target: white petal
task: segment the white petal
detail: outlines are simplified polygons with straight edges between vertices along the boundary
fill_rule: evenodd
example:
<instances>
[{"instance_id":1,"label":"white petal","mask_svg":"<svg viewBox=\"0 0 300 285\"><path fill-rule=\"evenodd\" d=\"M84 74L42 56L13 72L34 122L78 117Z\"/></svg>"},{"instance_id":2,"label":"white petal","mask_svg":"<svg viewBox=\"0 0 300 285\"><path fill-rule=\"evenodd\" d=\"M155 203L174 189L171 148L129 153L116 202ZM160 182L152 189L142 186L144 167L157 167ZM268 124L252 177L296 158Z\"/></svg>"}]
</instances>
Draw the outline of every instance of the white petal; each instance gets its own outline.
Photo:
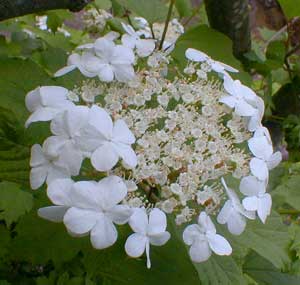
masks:
<instances>
[{"instance_id":1,"label":"white petal","mask_svg":"<svg viewBox=\"0 0 300 285\"><path fill-rule=\"evenodd\" d=\"M71 189L74 183L72 179L65 178L67 179L57 179L50 183L47 189L47 194L49 198L54 204L64 206L70 206L72 205L71 194Z\"/></svg>"},{"instance_id":2,"label":"white petal","mask_svg":"<svg viewBox=\"0 0 300 285\"><path fill-rule=\"evenodd\" d=\"M211 231L209 232L215 233L216 231L216 229L210 217L203 211L202 211L199 216L198 220L198 224L206 231Z\"/></svg>"},{"instance_id":3,"label":"white petal","mask_svg":"<svg viewBox=\"0 0 300 285\"><path fill-rule=\"evenodd\" d=\"M226 239L222 236L217 234L210 234L212 235L208 235L208 242L210 247L212 251L219 255L229 255L232 253L232 249L230 245Z\"/></svg>"},{"instance_id":4,"label":"white petal","mask_svg":"<svg viewBox=\"0 0 300 285\"><path fill-rule=\"evenodd\" d=\"M243 97L248 103L252 104L256 104L257 99L258 97L252 89L242 84L239 87L239 92L241 93Z\"/></svg>"},{"instance_id":5,"label":"white petal","mask_svg":"<svg viewBox=\"0 0 300 285\"><path fill-rule=\"evenodd\" d=\"M155 41L151 39L139 39L136 44L137 52L137 53L139 57L146 57L148 56L154 51L155 47Z\"/></svg>"},{"instance_id":6,"label":"white petal","mask_svg":"<svg viewBox=\"0 0 300 285\"><path fill-rule=\"evenodd\" d=\"M32 168L30 172L30 184L32 189L35 190L42 186L46 179L48 171L48 167L46 166L37 166L39 167Z\"/></svg>"},{"instance_id":7,"label":"white petal","mask_svg":"<svg viewBox=\"0 0 300 285\"><path fill-rule=\"evenodd\" d=\"M111 64L114 66L119 65L129 65L133 64L135 59L133 51L129 48L121 45L117 45L114 49L113 51L113 55L110 60Z\"/></svg>"},{"instance_id":8,"label":"white petal","mask_svg":"<svg viewBox=\"0 0 300 285\"><path fill-rule=\"evenodd\" d=\"M40 108L33 112L29 117L25 123L25 127L27 128L30 124L34 122L45 121L49 121L53 119L58 112L60 112L61 111L53 108L46 107L44 108Z\"/></svg>"},{"instance_id":9,"label":"white petal","mask_svg":"<svg viewBox=\"0 0 300 285\"><path fill-rule=\"evenodd\" d=\"M132 26L125 24L122 22L121 24L126 33L132 36L136 36L136 33Z\"/></svg>"},{"instance_id":10,"label":"white petal","mask_svg":"<svg viewBox=\"0 0 300 285\"><path fill-rule=\"evenodd\" d=\"M38 144L34 144L31 149L30 166L33 167L34 167L46 164L48 161L45 157L42 147Z\"/></svg>"},{"instance_id":11,"label":"white petal","mask_svg":"<svg viewBox=\"0 0 300 285\"><path fill-rule=\"evenodd\" d=\"M114 77L114 71L113 67L109 64L104 64L106 65L102 65L101 69L99 69L98 74L99 79L104 82L109 82L113 81Z\"/></svg>"},{"instance_id":12,"label":"white petal","mask_svg":"<svg viewBox=\"0 0 300 285\"><path fill-rule=\"evenodd\" d=\"M127 64L115 64L113 67L114 74L117 80L121 82L127 82L133 79L135 75L134 70L134 69L131 65Z\"/></svg>"},{"instance_id":13,"label":"white petal","mask_svg":"<svg viewBox=\"0 0 300 285\"><path fill-rule=\"evenodd\" d=\"M190 255L192 261L198 263L208 260L211 255L211 251L208 242L205 240L201 241L198 241L193 243L189 251L189 255Z\"/></svg>"},{"instance_id":14,"label":"white petal","mask_svg":"<svg viewBox=\"0 0 300 285\"><path fill-rule=\"evenodd\" d=\"M170 233L166 231L165 232L159 233L155 235L149 235L149 240L150 244L157 246L161 246L165 244L170 238Z\"/></svg>"},{"instance_id":15,"label":"white petal","mask_svg":"<svg viewBox=\"0 0 300 285\"><path fill-rule=\"evenodd\" d=\"M104 137L108 139L111 139L113 130L113 123L110 116L109 115L104 109L99 107L95 105L94 104L90 110L90 117L89 124L95 128L96 128L96 130L100 132L100 134Z\"/></svg>"},{"instance_id":16,"label":"white petal","mask_svg":"<svg viewBox=\"0 0 300 285\"><path fill-rule=\"evenodd\" d=\"M261 136L263 137L254 137L248 140L248 145L250 150L253 154L256 157L262 159L266 161L269 159L273 152L273 148L271 144L270 144L265 136Z\"/></svg>"},{"instance_id":17,"label":"white petal","mask_svg":"<svg viewBox=\"0 0 300 285\"><path fill-rule=\"evenodd\" d=\"M55 107L62 107L65 105L69 105L71 102L67 100L67 96L69 91L66 88L58 86L42 86L41 88L40 86L41 101L44 106Z\"/></svg>"},{"instance_id":18,"label":"white petal","mask_svg":"<svg viewBox=\"0 0 300 285\"><path fill-rule=\"evenodd\" d=\"M60 136L50 136L44 141L43 145L43 149L46 155L53 157L57 157L61 153L62 149L67 142L67 141L66 137Z\"/></svg>"},{"instance_id":19,"label":"white petal","mask_svg":"<svg viewBox=\"0 0 300 285\"><path fill-rule=\"evenodd\" d=\"M125 250L128 256L135 258L139 257L144 253L147 241L148 241L147 237L138 233L134 233L128 237L125 244Z\"/></svg>"},{"instance_id":20,"label":"white petal","mask_svg":"<svg viewBox=\"0 0 300 285\"><path fill-rule=\"evenodd\" d=\"M96 56L91 52L84 52L81 57L81 65L78 66L79 69L81 73L87 77L92 77L96 76L102 67L103 65L103 61Z\"/></svg>"},{"instance_id":21,"label":"white petal","mask_svg":"<svg viewBox=\"0 0 300 285\"><path fill-rule=\"evenodd\" d=\"M255 108L253 107L248 103L245 100L241 99L239 100L238 100L235 106L235 113L240 116L252 116L255 112Z\"/></svg>"},{"instance_id":22,"label":"white petal","mask_svg":"<svg viewBox=\"0 0 300 285\"><path fill-rule=\"evenodd\" d=\"M260 197L259 196L258 202L258 206L257 213L262 222L265 223L267 216L271 214L272 199L270 194L267 193Z\"/></svg>"},{"instance_id":23,"label":"white petal","mask_svg":"<svg viewBox=\"0 0 300 285\"><path fill-rule=\"evenodd\" d=\"M144 208L136 208L133 213L129 220L129 224L133 231L137 233L144 234L144 236L147 232L148 224L148 218L146 212Z\"/></svg>"},{"instance_id":24,"label":"white petal","mask_svg":"<svg viewBox=\"0 0 300 285\"><path fill-rule=\"evenodd\" d=\"M74 106L66 110L61 114L55 117L52 121L50 126L51 128L51 132L56 135L66 135L71 138L78 134L78 131L86 125L88 121L89 112L89 108L85 106Z\"/></svg>"},{"instance_id":25,"label":"white petal","mask_svg":"<svg viewBox=\"0 0 300 285\"><path fill-rule=\"evenodd\" d=\"M134 49L136 44L136 40L135 37L132 36L128 34L124 34L121 39L123 45L129 48Z\"/></svg>"},{"instance_id":26,"label":"white petal","mask_svg":"<svg viewBox=\"0 0 300 285\"><path fill-rule=\"evenodd\" d=\"M92 210L83 209L72 207L70 208L69 208L64 217L64 223L68 230L76 234L83 234L89 232L96 224L101 215L96 212Z\"/></svg>"},{"instance_id":27,"label":"white petal","mask_svg":"<svg viewBox=\"0 0 300 285\"><path fill-rule=\"evenodd\" d=\"M260 193L265 190L265 184L263 181L259 181L256 177L252 176L246 176L248 177L243 177L240 183L240 192L247 196L252 196L257 195Z\"/></svg>"},{"instance_id":28,"label":"white petal","mask_svg":"<svg viewBox=\"0 0 300 285\"><path fill-rule=\"evenodd\" d=\"M208 59L208 55L202 52L192 48L188 48L185 53L186 58L192 61L197 62L202 62L207 60Z\"/></svg>"},{"instance_id":29,"label":"white petal","mask_svg":"<svg viewBox=\"0 0 300 285\"><path fill-rule=\"evenodd\" d=\"M129 129L127 125L124 120L119 119L114 123L113 132L113 140L117 142L119 142L127 144L132 144L135 142L135 138L133 134Z\"/></svg>"},{"instance_id":30,"label":"white petal","mask_svg":"<svg viewBox=\"0 0 300 285\"><path fill-rule=\"evenodd\" d=\"M112 144L114 148L115 152L117 152L122 159L129 168L135 168L137 164L137 157L131 146L127 145L128 144L114 142Z\"/></svg>"},{"instance_id":31,"label":"white petal","mask_svg":"<svg viewBox=\"0 0 300 285\"><path fill-rule=\"evenodd\" d=\"M115 227L111 221L104 215L98 220L98 222L97 223L92 230L91 233L90 239L91 239L92 246L97 249L103 249L109 247L115 243L117 239L118 235L117 231Z\"/></svg>"},{"instance_id":32,"label":"white petal","mask_svg":"<svg viewBox=\"0 0 300 285\"><path fill-rule=\"evenodd\" d=\"M95 150L92 154L91 158L91 162L94 168L99 171L107 171L112 169L117 163L119 159L119 155L116 151L114 147L112 147L112 143L107 142Z\"/></svg>"},{"instance_id":33,"label":"white petal","mask_svg":"<svg viewBox=\"0 0 300 285\"><path fill-rule=\"evenodd\" d=\"M235 86L235 82L228 74L224 76L224 83L223 85L225 90L230 94L236 97L237 97Z\"/></svg>"},{"instance_id":34,"label":"white petal","mask_svg":"<svg viewBox=\"0 0 300 285\"><path fill-rule=\"evenodd\" d=\"M239 235L245 230L246 224L246 218L236 211L232 211L230 217L227 222L227 227L229 232L235 235Z\"/></svg>"},{"instance_id":35,"label":"white petal","mask_svg":"<svg viewBox=\"0 0 300 285\"><path fill-rule=\"evenodd\" d=\"M243 199L242 203L245 209L249 211L256 211L258 208L258 198L255 196L251 196L253 197L247 197Z\"/></svg>"},{"instance_id":36,"label":"white petal","mask_svg":"<svg viewBox=\"0 0 300 285\"><path fill-rule=\"evenodd\" d=\"M70 65L66 66L62 68L55 72L54 77L59 77L64 75L76 69L78 67L75 65Z\"/></svg>"},{"instance_id":37,"label":"white petal","mask_svg":"<svg viewBox=\"0 0 300 285\"><path fill-rule=\"evenodd\" d=\"M116 205L107 212L106 213L106 214L115 224L122 225L128 222L130 217L132 214L132 210L129 206L125 205Z\"/></svg>"},{"instance_id":38,"label":"white petal","mask_svg":"<svg viewBox=\"0 0 300 285\"><path fill-rule=\"evenodd\" d=\"M127 194L127 188L122 178L113 175L111 176L101 179L97 185L97 189L101 195L100 205L101 205L104 210L112 210L112 208L123 200Z\"/></svg>"},{"instance_id":39,"label":"white petal","mask_svg":"<svg viewBox=\"0 0 300 285\"><path fill-rule=\"evenodd\" d=\"M217 217L217 222L221 224L226 224L228 221L230 217L232 210L233 212L232 204L230 200L227 200L219 213Z\"/></svg>"},{"instance_id":40,"label":"white petal","mask_svg":"<svg viewBox=\"0 0 300 285\"><path fill-rule=\"evenodd\" d=\"M67 169L55 166L56 165L50 164L49 166L48 173L47 177L46 182L48 185L53 181L57 179L70 178L70 174Z\"/></svg>"},{"instance_id":41,"label":"white petal","mask_svg":"<svg viewBox=\"0 0 300 285\"><path fill-rule=\"evenodd\" d=\"M219 102L223 103L229 107L232 108L234 108L236 103L237 103L237 101L235 97L233 96L225 96L221 98L220 97Z\"/></svg>"},{"instance_id":42,"label":"white petal","mask_svg":"<svg viewBox=\"0 0 300 285\"><path fill-rule=\"evenodd\" d=\"M28 111L33 112L37 110L37 109L41 107L41 103L40 92L39 93L40 89L39 87L33 90L28 93L27 94L25 98L25 104Z\"/></svg>"},{"instance_id":43,"label":"white petal","mask_svg":"<svg viewBox=\"0 0 300 285\"><path fill-rule=\"evenodd\" d=\"M260 159L256 158L252 158L250 162L250 169L253 175L257 177L259 179L263 181L267 180L268 178L269 173L268 172L268 168L266 162Z\"/></svg>"},{"instance_id":44,"label":"white petal","mask_svg":"<svg viewBox=\"0 0 300 285\"><path fill-rule=\"evenodd\" d=\"M157 208L155 208L150 212L149 217L148 233L151 235L159 234L160 233L165 232L167 225L167 221L165 213Z\"/></svg>"},{"instance_id":45,"label":"white petal","mask_svg":"<svg viewBox=\"0 0 300 285\"><path fill-rule=\"evenodd\" d=\"M95 51L98 57L103 60L107 62L109 61L109 60L112 56L114 51L115 45L113 41L107 39L102 37L102 38L97 39L94 44Z\"/></svg>"},{"instance_id":46,"label":"white petal","mask_svg":"<svg viewBox=\"0 0 300 285\"><path fill-rule=\"evenodd\" d=\"M113 41L117 39L117 37L118 39L120 35L119 33L114 31L109 31L111 32L106 33L103 37L108 40Z\"/></svg>"},{"instance_id":47,"label":"white petal","mask_svg":"<svg viewBox=\"0 0 300 285\"><path fill-rule=\"evenodd\" d=\"M38 209L38 215L42 218L46 219L53 222L62 222L65 214L69 207L63 206L48 206L50 207L45 207Z\"/></svg>"},{"instance_id":48,"label":"white petal","mask_svg":"<svg viewBox=\"0 0 300 285\"><path fill-rule=\"evenodd\" d=\"M62 167L63 168L68 169L71 175L75 176L79 174L82 162L84 158L83 154L79 149L75 148L73 144L70 142L63 147L56 164Z\"/></svg>"},{"instance_id":49,"label":"white petal","mask_svg":"<svg viewBox=\"0 0 300 285\"><path fill-rule=\"evenodd\" d=\"M80 182L75 182L72 187L71 193L72 195L71 197L72 205L77 207L79 208L92 209L96 209L94 210L101 208L102 193L101 192L97 187L97 182L91 181L78 181Z\"/></svg>"},{"instance_id":50,"label":"white petal","mask_svg":"<svg viewBox=\"0 0 300 285\"><path fill-rule=\"evenodd\" d=\"M282 159L282 155L280 151L276 151L278 152L273 153L266 163L267 163L268 169L270 170L276 167L280 163Z\"/></svg>"},{"instance_id":51,"label":"white petal","mask_svg":"<svg viewBox=\"0 0 300 285\"><path fill-rule=\"evenodd\" d=\"M199 226L200 225L195 224L191 224L186 227L183 233L183 241L188 245L192 245L195 241L199 239L199 236L203 235Z\"/></svg>"}]
</instances>

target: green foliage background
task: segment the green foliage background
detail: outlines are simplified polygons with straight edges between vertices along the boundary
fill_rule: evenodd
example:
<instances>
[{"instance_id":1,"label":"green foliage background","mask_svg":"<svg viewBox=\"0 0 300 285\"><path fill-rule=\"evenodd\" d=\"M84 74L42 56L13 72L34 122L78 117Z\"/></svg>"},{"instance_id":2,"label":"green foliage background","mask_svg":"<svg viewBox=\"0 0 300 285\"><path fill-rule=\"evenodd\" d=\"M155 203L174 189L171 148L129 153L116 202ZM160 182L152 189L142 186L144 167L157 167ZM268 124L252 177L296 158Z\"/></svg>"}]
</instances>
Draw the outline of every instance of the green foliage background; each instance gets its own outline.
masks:
<instances>
[{"instance_id":1,"label":"green foliage background","mask_svg":"<svg viewBox=\"0 0 300 285\"><path fill-rule=\"evenodd\" d=\"M269 189L274 201L273 211L266 224L262 225L259 221L249 222L246 231L239 237L231 236L222 225L217 229L229 240L233 248L233 255L229 257L212 256L206 263L194 264L189 259L187 249L182 242L181 237L182 230L177 228L170 220L168 228L173 238L164 247L151 249L152 265L151 271L146 269L144 257L137 259L127 257L124 250L124 243L130 229L126 228L119 229L120 237L116 245L106 250L98 251L91 248L88 238L75 239L69 236L62 225L48 222L37 217L36 208L50 204L43 189L32 191L29 186L29 162L30 148L33 143L41 143L49 133L49 126L43 123L35 124L26 130L23 126L28 114L24 104L24 99L27 92L41 85L60 85L70 89L79 84L84 78L76 71L61 78L53 78L53 73L65 64L68 52L72 51L76 45L89 40L86 32L65 27L71 35L67 38L56 30L65 19L74 17L71 13L64 11L52 11L47 13L49 26L53 32L43 31L34 26L34 15L0 23L0 118L0 285L30 285L87 285L134 284L213 285L261 285L265 284L278 285L300 285L300 228L299 224L300 202L300 165L299 161L300 121L296 113L293 120L287 121L285 116L280 122L281 127L288 131L285 140L290 149L290 161L283 163L271 173ZM178 41L173 54L176 63L183 67L185 49L189 47L200 49L216 59L236 67L242 71L237 77L246 84L253 86L264 99L268 107L267 120L274 114L280 117L283 112L289 113L288 107L281 108L279 102L288 92L279 93L283 88L299 88L297 77L298 62L293 66L295 73L291 79L283 67L284 52L283 40L271 42L264 53L255 42L246 64L239 61L233 57L231 41L224 35L212 29L207 25L205 17L201 17ZM94 5L98 8L112 8L117 17L115 21L110 23L111 27L118 29L118 17L121 18L125 9L145 18L151 23L164 20L167 12L167 7L164 1L130 0L97 0ZM176 14L180 17L189 17L193 14L205 15L203 6L195 12L188 0L175 0ZM300 14L300 10L294 10L293 1L280 0L289 18ZM250 69L254 69L262 76L253 82ZM33 32L36 36L30 38L28 31ZM269 31L262 31L267 38Z\"/></svg>"}]
</instances>

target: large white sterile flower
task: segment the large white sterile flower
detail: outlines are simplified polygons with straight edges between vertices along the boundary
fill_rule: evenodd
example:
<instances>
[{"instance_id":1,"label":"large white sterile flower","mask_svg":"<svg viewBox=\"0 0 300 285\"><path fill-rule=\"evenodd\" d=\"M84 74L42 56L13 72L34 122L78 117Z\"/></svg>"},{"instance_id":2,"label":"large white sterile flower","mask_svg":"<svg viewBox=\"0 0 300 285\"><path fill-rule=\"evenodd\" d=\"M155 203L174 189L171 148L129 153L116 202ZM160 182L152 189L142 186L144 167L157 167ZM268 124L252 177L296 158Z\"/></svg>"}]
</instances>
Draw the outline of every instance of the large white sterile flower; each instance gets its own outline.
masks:
<instances>
[{"instance_id":1,"label":"large white sterile flower","mask_svg":"<svg viewBox=\"0 0 300 285\"><path fill-rule=\"evenodd\" d=\"M133 213L129 220L129 224L134 232L133 234L129 236L125 244L125 250L128 255L132 257L140 257L146 250L147 262L147 268L151 267L150 255L149 253L150 249L150 245L161 246L165 244L170 238L170 233L166 231L167 226L167 222L165 213L155 207L150 213L148 218L145 208L136 208Z\"/></svg>"},{"instance_id":2,"label":"large white sterile flower","mask_svg":"<svg viewBox=\"0 0 300 285\"><path fill-rule=\"evenodd\" d=\"M40 145L36 144L32 146L31 151L30 166L32 167L30 173L30 184L32 189L38 189L46 180L47 184L48 184L54 180L60 178L67 178L71 176L69 168L65 165L58 161L57 157L50 155L45 148L45 145L43 145L43 149Z\"/></svg>"},{"instance_id":3,"label":"large white sterile flower","mask_svg":"<svg viewBox=\"0 0 300 285\"><path fill-rule=\"evenodd\" d=\"M62 222L64 216L66 212L72 205L71 194L74 181L71 179L65 178L67 179L57 179L50 183L47 188L47 195L54 204L54 206L43 207L38 210L38 215L43 218L49 220L53 222Z\"/></svg>"},{"instance_id":4,"label":"large white sterile flower","mask_svg":"<svg viewBox=\"0 0 300 285\"><path fill-rule=\"evenodd\" d=\"M271 211L272 202L271 195L266 192L266 181L259 181L256 177L252 176L247 176L242 179L240 185L240 191L245 195L249 197L244 198L242 202L246 210L253 211L257 211L257 213L262 222L265 223L267 217Z\"/></svg>"},{"instance_id":5,"label":"large white sterile flower","mask_svg":"<svg viewBox=\"0 0 300 285\"><path fill-rule=\"evenodd\" d=\"M151 39L141 39L139 34L129 25L122 23L122 26L126 33L126 34L123 35L121 40L122 40L123 45L128 47L132 49L136 49L137 55L140 57L146 57L150 55L153 51L155 48L155 40Z\"/></svg>"},{"instance_id":6,"label":"large white sterile flower","mask_svg":"<svg viewBox=\"0 0 300 285\"><path fill-rule=\"evenodd\" d=\"M250 150L255 157L251 159L250 163L250 167L252 174L262 181L266 180L268 177L268 172L279 164L282 158L280 151L273 153L273 149L272 144L267 136L262 135L260 136L255 136L248 140L248 145Z\"/></svg>"},{"instance_id":7,"label":"large white sterile flower","mask_svg":"<svg viewBox=\"0 0 300 285\"><path fill-rule=\"evenodd\" d=\"M135 138L131 131L123 120L117 120L114 124L108 113L103 109L95 105L90 110L90 114L89 125L86 129L81 140L83 145L90 151L92 151L91 160L92 165L99 171L107 171L113 168L121 158L127 167L134 168L137 164L137 157L131 146L135 141Z\"/></svg>"},{"instance_id":8,"label":"large white sterile flower","mask_svg":"<svg viewBox=\"0 0 300 285\"><path fill-rule=\"evenodd\" d=\"M134 62L134 55L133 51L129 48L122 45L117 45L112 41L105 38L101 38L96 40L94 44L93 49L86 51L81 55L75 53L70 56L68 60L68 65L55 73L55 76L60 76L65 74L71 71L76 68L78 68L82 74L88 77L93 77L98 76L100 80L106 82L110 82L115 79L122 82L126 82L134 78L134 70L132 65Z\"/></svg>"},{"instance_id":9,"label":"large white sterile flower","mask_svg":"<svg viewBox=\"0 0 300 285\"><path fill-rule=\"evenodd\" d=\"M223 178L221 180L224 187L229 198L225 203L223 207L219 213L217 219L218 223L222 224L226 224L229 232L235 235L239 235L245 230L246 224L246 218L255 219L255 212L245 210L238 197L236 193L230 188L226 184Z\"/></svg>"},{"instance_id":10,"label":"large white sterile flower","mask_svg":"<svg viewBox=\"0 0 300 285\"><path fill-rule=\"evenodd\" d=\"M234 72L234 73L238 72L238 70L228 65L218 61L213 60L206 54L205 53L198 50L192 48L188 48L185 53L186 58L190 60L191 61L200 63L205 62L210 66L212 70L223 75L226 75L228 71L229 72Z\"/></svg>"},{"instance_id":11,"label":"large white sterile flower","mask_svg":"<svg viewBox=\"0 0 300 285\"><path fill-rule=\"evenodd\" d=\"M229 95L222 97L219 101L225 104L229 107L235 109L235 113L240 116L244 116L249 117L254 116L257 110L251 105L256 104L257 96L251 89L244 85L238 80L233 80L230 76L226 75L224 77L224 87L226 91L227 91Z\"/></svg>"},{"instance_id":12,"label":"large white sterile flower","mask_svg":"<svg viewBox=\"0 0 300 285\"><path fill-rule=\"evenodd\" d=\"M68 166L72 175L78 175L85 155L80 147L81 141L81 130L87 125L89 117L89 108L85 106L74 106L57 115L52 121L50 127L51 127L51 131L54 135L47 138L44 144L47 149L47 151L50 155L58 157L58 161Z\"/></svg>"},{"instance_id":13,"label":"large white sterile flower","mask_svg":"<svg viewBox=\"0 0 300 285\"><path fill-rule=\"evenodd\" d=\"M76 236L82 236L90 233L91 242L94 248L99 249L104 249L114 244L117 240L118 234L114 224L125 224L128 220L132 212L129 206L119 204L125 197L127 194L127 189L125 184L121 178L116 176L109 176L98 182L92 181L82 181L74 183L70 192L71 204L64 216L63 220L66 227L70 233Z\"/></svg>"},{"instance_id":14,"label":"large white sterile flower","mask_svg":"<svg viewBox=\"0 0 300 285\"><path fill-rule=\"evenodd\" d=\"M230 245L226 239L222 236L216 233L216 229L209 216L205 212L201 212L198 219L198 224L193 224L186 227L183 233L183 239L186 244L190 246L189 254L193 262L203 262L207 260L211 255L212 251L218 255L229 255L232 253L232 249Z\"/></svg>"},{"instance_id":15,"label":"large white sterile flower","mask_svg":"<svg viewBox=\"0 0 300 285\"><path fill-rule=\"evenodd\" d=\"M43 86L35 89L31 91L26 95L25 102L27 109L32 113L26 121L25 126L28 127L32 122L43 121L48 121L53 119L58 113L67 108L74 105L69 99L68 101L68 95L69 91L65 88L57 86Z\"/></svg>"}]
</instances>

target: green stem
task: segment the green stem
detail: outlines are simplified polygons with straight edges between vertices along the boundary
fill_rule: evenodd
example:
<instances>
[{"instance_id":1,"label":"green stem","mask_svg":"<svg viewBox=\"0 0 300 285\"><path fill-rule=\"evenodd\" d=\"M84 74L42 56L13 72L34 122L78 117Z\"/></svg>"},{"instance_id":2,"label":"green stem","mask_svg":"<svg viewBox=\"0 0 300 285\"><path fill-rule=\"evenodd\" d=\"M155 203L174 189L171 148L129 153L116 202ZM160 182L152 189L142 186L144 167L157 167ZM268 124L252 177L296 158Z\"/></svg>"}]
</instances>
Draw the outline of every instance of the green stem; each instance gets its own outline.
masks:
<instances>
[{"instance_id":1,"label":"green stem","mask_svg":"<svg viewBox=\"0 0 300 285\"><path fill-rule=\"evenodd\" d=\"M292 209L280 209L279 208L278 213L281 214L296 215L300 215L300 211Z\"/></svg>"},{"instance_id":2,"label":"green stem","mask_svg":"<svg viewBox=\"0 0 300 285\"><path fill-rule=\"evenodd\" d=\"M159 48L160 51L162 49L165 38L167 31L168 27L171 17L173 8L175 1L176 0L171 0L169 7L168 13L167 16L165 23L165 25L161 40Z\"/></svg>"}]
</instances>

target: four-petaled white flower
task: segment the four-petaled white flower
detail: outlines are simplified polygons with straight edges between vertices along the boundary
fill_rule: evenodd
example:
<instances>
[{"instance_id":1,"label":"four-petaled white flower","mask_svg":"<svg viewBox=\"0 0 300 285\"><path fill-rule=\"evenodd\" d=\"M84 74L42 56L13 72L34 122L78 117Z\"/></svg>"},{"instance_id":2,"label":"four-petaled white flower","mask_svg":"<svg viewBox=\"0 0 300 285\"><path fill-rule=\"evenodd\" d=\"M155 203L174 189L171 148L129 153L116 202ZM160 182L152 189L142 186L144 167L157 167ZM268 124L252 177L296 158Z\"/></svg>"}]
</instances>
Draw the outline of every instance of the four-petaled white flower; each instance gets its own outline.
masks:
<instances>
[{"instance_id":1,"label":"four-petaled white flower","mask_svg":"<svg viewBox=\"0 0 300 285\"><path fill-rule=\"evenodd\" d=\"M190 246L189 254L193 262L203 262L207 260L212 255L212 251L218 255L229 255L232 253L232 249L230 245L226 239L222 236L216 233L216 229L209 216L205 212L201 212L198 219L198 224L193 224L186 227L183 233L183 239L186 244Z\"/></svg>"},{"instance_id":2,"label":"four-petaled white flower","mask_svg":"<svg viewBox=\"0 0 300 285\"><path fill-rule=\"evenodd\" d=\"M116 176L109 176L98 182L92 181L82 181L74 183L69 194L71 203L67 202L68 209L64 215L63 221L68 231L75 236L82 236L90 233L91 242L94 248L99 249L104 249L114 244L117 240L118 234L114 223L120 225L125 224L128 220L132 213L132 211L129 206L118 204L124 199L127 194L127 189L125 184L121 178Z\"/></svg>"},{"instance_id":3,"label":"four-petaled white flower","mask_svg":"<svg viewBox=\"0 0 300 285\"><path fill-rule=\"evenodd\" d=\"M282 158L280 151L273 153L273 148L271 143L268 137L264 135L259 135L252 138L248 140L248 145L250 150L255 157L252 158L250 162L250 168L253 175L259 179L263 181L268 179L268 172L279 164Z\"/></svg>"},{"instance_id":4,"label":"four-petaled white flower","mask_svg":"<svg viewBox=\"0 0 300 285\"><path fill-rule=\"evenodd\" d=\"M63 163L59 162L57 157L50 155L47 151L45 144L41 147L40 145L36 144L32 146L31 151L30 166L32 167L30 173L30 184L32 189L37 189L46 181L48 185L52 181L59 178L67 178L71 176L70 169L65 165Z\"/></svg>"},{"instance_id":5,"label":"four-petaled white flower","mask_svg":"<svg viewBox=\"0 0 300 285\"><path fill-rule=\"evenodd\" d=\"M136 49L137 55L140 57L146 57L148 56L154 51L155 47L155 40L151 39L141 39L139 34L129 25L122 23L122 27L126 32L127 33L123 35L121 40L122 40L123 45L128 47L132 49Z\"/></svg>"},{"instance_id":6,"label":"four-petaled white flower","mask_svg":"<svg viewBox=\"0 0 300 285\"><path fill-rule=\"evenodd\" d=\"M68 101L68 95L69 91L65 88L57 86L42 86L44 87L39 87L31 91L26 95L25 102L27 109L32 113L26 121L25 126L28 127L31 123L41 121L49 121L53 119L58 113L74 105L69 99Z\"/></svg>"},{"instance_id":7,"label":"four-petaled white flower","mask_svg":"<svg viewBox=\"0 0 300 285\"><path fill-rule=\"evenodd\" d=\"M89 123L85 131L82 135L81 141L83 146L87 148L87 150L92 152L91 157L91 163L98 171L107 171L113 168L121 157L126 167L133 168L137 165L137 157L131 146L135 141L135 138L124 121L120 119L113 123L111 118L105 110L95 105L90 110L90 116Z\"/></svg>"},{"instance_id":8,"label":"four-petaled white flower","mask_svg":"<svg viewBox=\"0 0 300 285\"><path fill-rule=\"evenodd\" d=\"M77 53L70 55L67 66L61 69L55 73L55 76L61 76L77 68L79 69L82 74L88 77L93 77L98 76L101 81L110 82L114 80L114 77L117 81L126 82L134 78L134 70L132 65L134 62L134 52L129 48L122 45L117 45L112 41L106 38L100 38L94 42L93 48L86 51L81 55L77 54Z\"/></svg>"},{"instance_id":9,"label":"four-petaled white flower","mask_svg":"<svg viewBox=\"0 0 300 285\"><path fill-rule=\"evenodd\" d=\"M271 211L272 202L271 195L266 192L266 181L259 181L256 177L252 176L247 176L242 179L240 185L240 191L245 195L249 197L244 198L242 202L246 210L252 211L256 211L261 221L265 223L267 217Z\"/></svg>"},{"instance_id":10,"label":"four-petaled white flower","mask_svg":"<svg viewBox=\"0 0 300 285\"><path fill-rule=\"evenodd\" d=\"M228 65L218 61L213 60L206 54L205 53L198 50L192 48L188 48L185 53L186 58L191 61L200 63L205 62L209 65L212 70L222 75L227 75L228 73L226 72L231 72L235 73L239 71L238 70Z\"/></svg>"},{"instance_id":11,"label":"four-petaled white flower","mask_svg":"<svg viewBox=\"0 0 300 285\"><path fill-rule=\"evenodd\" d=\"M255 219L255 212L245 210L238 197L236 193L230 188L226 184L223 178L221 180L224 187L229 198L225 203L223 207L219 213L217 219L218 223L222 224L226 224L229 232L235 235L239 235L245 230L246 224L246 218Z\"/></svg>"},{"instance_id":12,"label":"four-petaled white flower","mask_svg":"<svg viewBox=\"0 0 300 285\"><path fill-rule=\"evenodd\" d=\"M147 262L147 268L151 267L150 255L149 253L150 249L150 245L161 246L165 244L170 238L170 233L166 231L167 224L166 215L160 209L154 208L150 213L148 218L145 208L136 208L133 213L129 220L129 224L134 232L133 234L129 236L125 244L125 250L128 255L132 257L140 257L146 250Z\"/></svg>"},{"instance_id":13,"label":"four-petaled white flower","mask_svg":"<svg viewBox=\"0 0 300 285\"><path fill-rule=\"evenodd\" d=\"M89 108L85 106L74 106L57 115L52 121L50 127L51 131L54 135L47 138L44 143L47 149L47 151L50 155L58 157L58 162L67 165L73 175L77 175L79 174L82 162L85 156L84 153L80 147L81 139L81 130L87 125L89 117Z\"/></svg>"},{"instance_id":14,"label":"four-petaled white flower","mask_svg":"<svg viewBox=\"0 0 300 285\"><path fill-rule=\"evenodd\" d=\"M226 75L224 77L224 87L226 91L227 91L229 95L223 97L218 101L225 104L229 107L234 109L236 114L240 116L244 116L249 117L254 116L257 110L253 106L253 104L256 104L257 96L251 89L244 85L238 80L233 80L230 76Z\"/></svg>"}]
</instances>

